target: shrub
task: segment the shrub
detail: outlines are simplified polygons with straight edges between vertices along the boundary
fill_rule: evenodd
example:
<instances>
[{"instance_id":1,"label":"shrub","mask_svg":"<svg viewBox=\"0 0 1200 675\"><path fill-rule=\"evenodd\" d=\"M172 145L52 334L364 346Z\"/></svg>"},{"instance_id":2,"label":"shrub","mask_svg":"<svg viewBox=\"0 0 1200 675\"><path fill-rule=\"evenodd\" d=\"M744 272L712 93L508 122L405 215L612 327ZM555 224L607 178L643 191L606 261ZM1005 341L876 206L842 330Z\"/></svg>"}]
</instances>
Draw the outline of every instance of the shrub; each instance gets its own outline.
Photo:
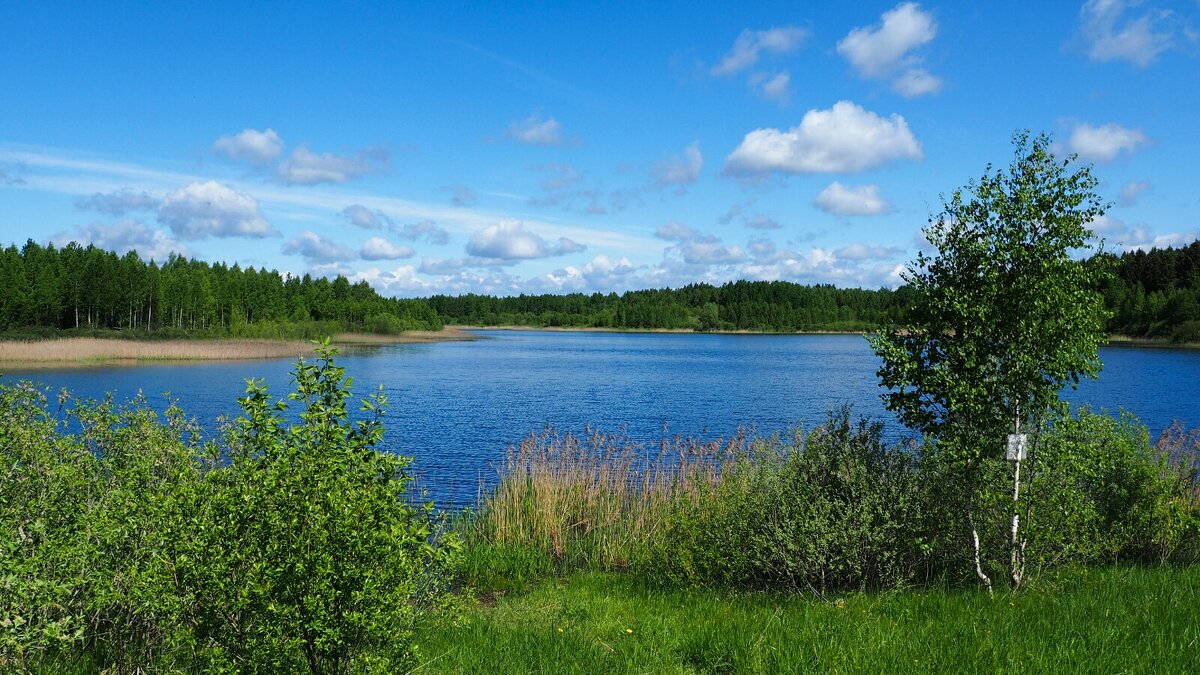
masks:
<instances>
[{"instance_id":1,"label":"shrub","mask_svg":"<svg viewBox=\"0 0 1200 675\"><path fill-rule=\"evenodd\" d=\"M882 425L863 420L853 424L847 407L807 434L795 433L785 445L778 437L756 442L749 452L724 468L720 479L691 503L685 503L663 524L642 562L645 575L687 583L779 587L822 592L835 589L891 587L912 579L922 559L923 503L913 454L903 448L889 448L881 439Z\"/></svg>"},{"instance_id":2,"label":"shrub","mask_svg":"<svg viewBox=\"0 0 1200 675\"><path fill-rule=\"evenodd\" d=\"M224 446L202 442L197 429L173 405L162 419L140 399L121 407L109 401L77 403L61 421L50 411L46 397L32 386L0 387L0 627L0 670L25 670L86 652L86 661L99 669L126 672L166 669L249 672L393 672L414 665L413 627L423 609L441 605L457 543L442 533L429 505L415 508L407 498L407 459L376 449L381 438L382 394L364 402L366 417L352 421L346 408L351 386L327 342L319 347L316 363L300 362L295 372L299 415L285 417L287 404L271 400L260 382L251 382L241 404L245 415L227 429Z\"/></svg>"}]
</instances>

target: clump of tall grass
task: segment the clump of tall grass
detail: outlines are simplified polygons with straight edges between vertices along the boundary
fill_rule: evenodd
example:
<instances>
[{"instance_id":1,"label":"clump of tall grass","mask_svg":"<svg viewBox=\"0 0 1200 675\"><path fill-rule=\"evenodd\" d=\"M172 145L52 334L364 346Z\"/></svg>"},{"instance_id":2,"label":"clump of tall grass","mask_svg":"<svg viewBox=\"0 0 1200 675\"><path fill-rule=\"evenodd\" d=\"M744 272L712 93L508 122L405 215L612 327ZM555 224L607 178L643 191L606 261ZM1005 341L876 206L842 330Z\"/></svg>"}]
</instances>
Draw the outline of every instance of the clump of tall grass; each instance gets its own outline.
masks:
<instances>
[{"instance_id":1,"label":"clump of tall grass","mask_svg":"<svg viewBox=\"0 0 1200 675\"><path fill-rule=\"evenodd\" d=\"M845 407L808 430L759 438L745 432L711 442L679 437L649 446L590 430L580 436L544 429L509 450L494 489L481 490L477 507L459 522L467 543L463 574L468 582L483 589L517 588L538 577L574 569L632 570L645 578L671 584L771 588L818 592L917 585L944 578L963 579L969 547L954 473L944 470L934 446L913 441L885 442L881 423L854 419ZM1200 492L1197 469L1200 434L1177 428L1152 445L1145 428L1130 417L1116 419L1084 410L1060 420L1046 432L1035 490L1030 559L1038 570L1115 561L1184 562L1200 560ZM988 538L983 564L1001 569L1006 550L1002 536L1011 513L1001 501L977 516Z\"/></svg>"},{"instance_id":2,"label":"clump of tall grass","mask_svg":"<svg viewBox=\"0 0 1200 675\"><path fill-rule=\"evenodd\" d=\"M722 479L722 467L747 453L751 444L746 433L708 441L678 436L648 448L622 434L606 434L588 428L582 435L558 432L548 427L508 449L495 489L481 492L476 511L465 519L469 540L509 552L531 549L545 553L556 566L627 569L638 551L683 503L693 503Z\"/></svg>"}]
</instances>

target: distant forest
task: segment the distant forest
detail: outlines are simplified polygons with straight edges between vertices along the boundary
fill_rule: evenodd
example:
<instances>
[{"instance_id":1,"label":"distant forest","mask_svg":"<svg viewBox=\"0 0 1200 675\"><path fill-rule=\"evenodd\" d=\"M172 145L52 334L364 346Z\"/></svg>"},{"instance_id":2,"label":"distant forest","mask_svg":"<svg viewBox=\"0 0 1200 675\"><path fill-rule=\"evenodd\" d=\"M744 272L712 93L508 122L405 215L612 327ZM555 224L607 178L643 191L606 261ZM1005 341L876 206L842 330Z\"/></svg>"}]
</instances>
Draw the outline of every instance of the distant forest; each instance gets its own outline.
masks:
<instances>
[{"instance_id":1,"label":"distant forest","mask_svg":"<svg viewBox=\"0 0 1200 675\"><path fill-rule=\"evenodd\" d=\"M311 337L344 331L367 331L388 334L417 329L440 329L442 324L426 301L383 298L365 282L351 284L346 278L283 277L277 271L208 263L173 255L161 265L143 260L133 251L122 256L91 246L83 247L73 242L60 248L28 241L23 247L10 246L0 253L0 332L28 332L32 329L112 330L161 335L264 337Z\"/></svg>"},{"instance_id":2,"label":"distant forest","mask_svg":"<svg viewBox=\"0 0 1200 675\"><path fill-rule=\"evenodd\" d=\"M691 329L700 331L737 330L777 332L870 330L880 325L901 321L908 302L909 289L889 290L840 289L830 285L800 285L788 282L736 281L717 287L707 284L691 284L678 289L642 290L608 294L528 295L501 298L474 294L454 297L438 295L428 299L443 321L450 324L585 327L629 329Z\"/></svg>"},{"instance_id":3,"label":"distant forest","mask_svg":"<svg viewBox=\"0 0 1200 675\"><path fill-rule=\"evenodd\" d=\"M913 298L911 289L840 289L830 285L803 285L779 281L737 281L718 286L694 284L680 288L589 294L494 296L472 294L414 299L383 298L365 282L351 283L342 275L333 279L284 276L273 270L232 267L173 256L160 265L131 252L124 255L73 243L61 248L29 241L22 247L10 246L0 254L0 330L8 333L47 330L119 330L158 335L223 335L257 337L307 337L344 331L396 332L440 328L443 323L462 325L644 329L738 330L776 332L815 331L869 331L886 324L901 324ZM1111 315L1108 326L1110 333L1178 342L1200 342L1200 241L1185 247L1129 252L1113 259L1113 275L1101 290Z\"/></svg>"},{"instance_id":4,"label":"distant forest","mask_svg":"<svg viewBox=\"0 0 1200 675\"><path fill-rule=\"evenodd\" d=\"M1128 252L1118 258L1112 278L1103 290L1106 306L1112 314L1107 327L1111 333L1147 338L1164 339L1174 342L1200 343L1200 240L1182 248L1168 248Z\"/></svg>"}]
</instances>

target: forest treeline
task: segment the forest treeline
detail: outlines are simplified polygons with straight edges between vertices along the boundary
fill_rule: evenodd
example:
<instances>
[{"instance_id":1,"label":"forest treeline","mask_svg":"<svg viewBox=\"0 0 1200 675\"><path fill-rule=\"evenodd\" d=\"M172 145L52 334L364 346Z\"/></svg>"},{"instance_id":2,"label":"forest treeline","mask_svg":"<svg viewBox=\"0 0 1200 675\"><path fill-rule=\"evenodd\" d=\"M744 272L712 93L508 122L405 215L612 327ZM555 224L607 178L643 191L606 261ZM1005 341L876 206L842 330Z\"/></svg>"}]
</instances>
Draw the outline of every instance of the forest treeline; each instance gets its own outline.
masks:
<instances>
[{"instance_id":1,"label":"forest treeline","mask_svg":"<svg viewBox=\"0 0 1200 675\"><path fill-rule=\"evenodd\" d=\"M487 326L505 325L631 329L739 330L772 332L873 330L886 324L901 324L913 297L908 287L871 290L775 281L735 281L720 286L693 284L676 289L654 289L602 294L522 295L506 297L473 294L412 299L383 298L364 281L352 283L342 276L333 278L281 275L274 270L246 268L173 256L160 265L130 252L123 255L74 243L58 248L29 241L22 248L12 245L0 252L0 331L20 331L38 327L56 329L115 329L150 333L268 337L308 337L340 331L400 332L405 330L441 328L442 323ZM1110 316L1107 327L1110 333L1177 342L1200 342L1200 241L1184 247L1133 251L1113 257L1113 273L1102 289Z\"/></svg>"},{"instance_id":2,"label":"forest treeline","mask_svg":"<svg viewBox=\"0 0 1200 675\"><path fill-rule=\"evenodd\" d=\"M408 330L439 330L442 323L426 301L382 297L364 281L350 283L343 275L333 278L281 275L273 270L205 262L173 255L161 264L144 260L134 251L121 255L89 245L85 247L73 242L57 249L52 243L44 246L30 240L21 248L11 245L0 253L0 331L18 331L36 328L95 330L115 329L150 334L256 337L313 337L334 332L363 331L392 334Z\"/></svg>"},{"instance_id":3,"label":"forest treeline","mask_svg":"<svg viewBox=\"0 0 1200 675\"><path fill-rule=\"evenodd\" d=\"M503 325L657 329L735 330L782 332L833 330L871 330L886 324L902 324L913 295L906 285L894 290L840 289L830 285L805 286L783 281L737 281L718 286L695 284L678 289L643 290L617 294L524 295L509 297L474 295L430 297L429 302L445 323L488 326ZM1110 316L1107 325L1109 333L1177 342L1200 342L1200 241L1185 247L1132 251L1109 258L1113 272L1102 289Z\"/></svg>"},{"instance_id":4,"label":"forest treeline","mask_svg":"<svg viewBox=\"0 0 1200 675\"><path fill-rule=\"evenodd\" d=\"M1107 326L1110 333L1180 342L1200 343L1200 240L1185 247L1126 252L1118 258L1112 275L1104 289L1105 306L1111 314Z\"/></svg>"},{"instance_id":5,"label":"forest treeline","mask_svg":"<svg viewBox=\"0 0 1200 675\"><path fill-rule=\"evenodd\" d=\"M901 321L910 298L907 287L893 290L842 289L829 285L802 285L781 281L734 281L723 285L691 284L678 289L654 289L605 294L529 295L498 297L481 295L433 296L428 301L446 323L472 325L512 325L646 329L740 330L772 332L872 330L878 326Z\"/></svg>"}]
</instances>

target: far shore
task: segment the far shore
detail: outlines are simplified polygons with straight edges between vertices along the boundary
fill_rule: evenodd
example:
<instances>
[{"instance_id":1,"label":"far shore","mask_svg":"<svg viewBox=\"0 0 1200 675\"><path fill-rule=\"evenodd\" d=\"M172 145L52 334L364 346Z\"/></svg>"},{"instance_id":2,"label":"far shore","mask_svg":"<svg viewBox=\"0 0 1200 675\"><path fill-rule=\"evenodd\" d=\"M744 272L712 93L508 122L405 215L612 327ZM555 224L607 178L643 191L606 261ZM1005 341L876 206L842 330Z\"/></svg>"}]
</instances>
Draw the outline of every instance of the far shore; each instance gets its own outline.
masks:
<instances>
[{"instance_id":1,"label":"far shore","mask_svg":"<svg viewBox=\"0 0 1200 675\"><path fill-rule=\"evenodd\" d=\"M455 328L465 331L489 330L502 331L575 332L638 333L689 334L704 334L689 328L667 329L639 328L579 327L511 325L487 326L457 324L446 328ZM1200 349L1200 343L1174 343L1160 339L1137 338L1125 335L1113 334L1108 337L1107 344L1111 346L1120 346L1195 350ZM806 330L791 332L757 331L751 330L713 330L706 333L726 335L869 335L875 331L857 330Z\"/></svg>"},{"instance_id":2,"label":"far shore","mask_svg":"<svg viewBox=\"0 0 1200 675\"><path fill-rule=\"evenodd\" d=\"M847 331L822 330L787 332L777 332L746 330L728 330L696 331L690 328L669 329L665 328L637 328L581 327L506 325L497 326L457 325L451 327L466 331L489 330L514 331L570 332L637 333L746 335L866 335L867 331L845 330Z\"/></svg>"},{"instance_id":3,"label":"far shore","mask_svg":"<svg viewBox=\"0 0 1200 675\"><path fill-rule=\"evenodd\" d=\"M314 343L302 340L231 339L140 340L116 338L73 337L54 339L0 341L0 366L20 369L70 367L101 365L142 364L148 362L165 362L297 358L313 354ZM448 327L440 331L411 331L398 335L384 335L347 333L334 336L332 341L335 346L355 347L396 344L415 344L478 339L475 335L456 327Z\"/></svg>"}]
</instances>

